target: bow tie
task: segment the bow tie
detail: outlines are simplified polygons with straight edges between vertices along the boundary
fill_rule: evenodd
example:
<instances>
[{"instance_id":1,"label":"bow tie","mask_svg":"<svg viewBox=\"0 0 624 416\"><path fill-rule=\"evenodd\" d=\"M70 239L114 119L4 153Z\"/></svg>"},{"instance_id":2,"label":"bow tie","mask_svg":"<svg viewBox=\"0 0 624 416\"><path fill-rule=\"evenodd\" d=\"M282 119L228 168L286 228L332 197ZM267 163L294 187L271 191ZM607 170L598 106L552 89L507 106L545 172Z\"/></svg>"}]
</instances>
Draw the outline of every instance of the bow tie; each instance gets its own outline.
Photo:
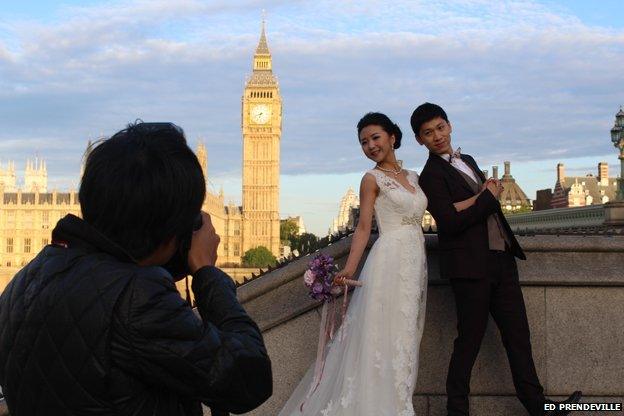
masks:
<instances>
[{"instance_id":1,"label":"bow tie","mask_svg":"<svg viewBox=\"0 0 624 416\"><path fill-rule=\"evenodd\" d=\"M450 163L452 163L453 159L456 158L461 160L461 147L459 147L450 155L449 162Z\"/></svg>"}]
</instances>

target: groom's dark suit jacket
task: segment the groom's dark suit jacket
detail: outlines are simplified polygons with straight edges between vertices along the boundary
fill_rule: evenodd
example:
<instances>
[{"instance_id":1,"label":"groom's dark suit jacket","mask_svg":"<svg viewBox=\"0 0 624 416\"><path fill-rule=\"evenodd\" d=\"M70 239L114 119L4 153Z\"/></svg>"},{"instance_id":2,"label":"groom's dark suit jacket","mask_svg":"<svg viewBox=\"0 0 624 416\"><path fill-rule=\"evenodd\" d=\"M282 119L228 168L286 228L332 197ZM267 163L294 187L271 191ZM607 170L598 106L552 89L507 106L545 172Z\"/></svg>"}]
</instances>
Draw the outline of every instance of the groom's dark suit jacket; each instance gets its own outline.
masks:
<instances>
[{"instance_id":1,"label":"groom's dark suit jacket","mask_svg":"<svg viewBox=\"0 0 624 416\"><path fill-rule=\"evenodd\" d=\"M420 175L419 184L428 198L428 210L434 218L437 224L440 254L440 271L442 278L483 278L486 274L486 264L489 252L487 217L498 212L500 224L507 235L507 240L510 244L509 251L518 258L525 259L525 255L513 234L501 210L499 202L489 191L482 192L474 205L465 210L457 212L453 204L467 199L476 194L464 178L449 162L437 155L431 153ZM473 158L468 155L461 155L462 160L485 182L486 179Z\"/></svg>"}]
</instances>

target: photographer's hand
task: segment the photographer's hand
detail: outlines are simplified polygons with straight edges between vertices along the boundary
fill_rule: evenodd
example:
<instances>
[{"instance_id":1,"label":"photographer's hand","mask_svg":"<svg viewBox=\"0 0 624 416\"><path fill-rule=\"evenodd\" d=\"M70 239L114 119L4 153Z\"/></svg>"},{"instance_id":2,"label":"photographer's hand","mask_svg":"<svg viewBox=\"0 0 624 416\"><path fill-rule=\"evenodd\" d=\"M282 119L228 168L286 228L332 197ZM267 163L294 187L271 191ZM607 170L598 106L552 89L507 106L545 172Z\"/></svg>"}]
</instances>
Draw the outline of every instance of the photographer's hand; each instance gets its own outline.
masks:
<instances>
[{"instance_id":1,"label":"photographer's hand","mask_svg":"<svg viewBox=\"0 0 624 416\"><path fill-rule=\"evenodd\" d=\"M212 226L210 215L202 211L202 219L203 223L201 228L193 233L191 245L188 255L188 262L191 273L194 274L196 271L205 266L213 266L216 264L217 256L217 249L220 242L220 237L216 234L213 224Z\"/></svg>"}]
</instances>

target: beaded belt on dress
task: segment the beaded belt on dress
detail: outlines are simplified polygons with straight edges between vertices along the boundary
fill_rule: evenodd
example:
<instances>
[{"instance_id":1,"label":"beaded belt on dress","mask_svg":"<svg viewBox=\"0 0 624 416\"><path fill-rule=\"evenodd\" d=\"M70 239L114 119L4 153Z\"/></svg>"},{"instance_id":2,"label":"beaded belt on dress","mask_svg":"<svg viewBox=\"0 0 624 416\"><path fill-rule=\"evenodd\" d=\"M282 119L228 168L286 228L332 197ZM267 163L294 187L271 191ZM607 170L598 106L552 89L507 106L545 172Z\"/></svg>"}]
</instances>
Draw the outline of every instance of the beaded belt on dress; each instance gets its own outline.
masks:
<instances>
[{"instance_id":1,"label":"beaded belt on dress","mask_svg":"<svg viewBox=\"0 0 624 416\"><path fill-rule=\"evenodd\" d=\"M421 225L422 219L416 214L415 214L411 216L403 216L401 221L401 225Z\"/></svg>"}]
</instances>

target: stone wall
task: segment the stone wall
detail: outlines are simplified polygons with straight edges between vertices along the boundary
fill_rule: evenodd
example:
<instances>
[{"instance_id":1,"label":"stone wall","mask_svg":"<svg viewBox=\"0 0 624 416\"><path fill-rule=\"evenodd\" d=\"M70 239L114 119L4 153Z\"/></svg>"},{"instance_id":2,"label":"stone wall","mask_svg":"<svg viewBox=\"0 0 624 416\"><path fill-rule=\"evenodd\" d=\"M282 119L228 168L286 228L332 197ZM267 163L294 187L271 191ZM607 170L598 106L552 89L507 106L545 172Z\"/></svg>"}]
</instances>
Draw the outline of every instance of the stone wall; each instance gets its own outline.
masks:
<instances>
[{"instance_id":1,"label":"stone wall","mask_svg":"<svg viewBox=\"0 0 624 416\"><path fill-rule=\"evenodd\" d=\"M580 388L584 394L584 401L624 401L624 237L586 236L536 236L518 238L527 253L527 261L519 261L519 271L530 323L534 357L540 379L548 396L556 399ZM308 257L287 265L239 288L239 297L248 311L261 326L273 362L274 378L274 395L268 402L248 415L275 415L315 358L320 317L319 305L308 298L301 277L307 266ZM417 416L445 416L445 377L456 331L455 305L448 281L440 280L437 263L437 236L427 235L429 270L429 290L425 330L420 352L421 356L418 381L414 401ZM491 320L473 372L471 387L471 416L509 416L526 414L515 395L506 356L497 329ZM341 263L346 260L350 242L349 237L323 249Z\"/></svg>"}]
</instances>

